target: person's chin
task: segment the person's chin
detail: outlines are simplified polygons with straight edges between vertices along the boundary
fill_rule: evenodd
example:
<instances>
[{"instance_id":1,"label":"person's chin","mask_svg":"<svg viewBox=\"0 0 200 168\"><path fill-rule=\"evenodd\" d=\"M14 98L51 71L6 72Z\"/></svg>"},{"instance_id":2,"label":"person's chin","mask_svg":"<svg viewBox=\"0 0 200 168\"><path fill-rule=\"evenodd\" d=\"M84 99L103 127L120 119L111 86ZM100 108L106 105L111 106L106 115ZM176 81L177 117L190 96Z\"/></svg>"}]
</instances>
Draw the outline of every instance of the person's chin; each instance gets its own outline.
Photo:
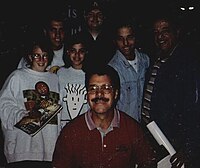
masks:
<instances>
[{"instance_id":1,"label":"person's chin","mask_svg":"<svg viewBox=\"0 0 200 168\"><path fill-rule=\"evenodd\" d=\"M105 107L103 106L96 106L95 109L94 109L96 113L101 114L105 113L107 111Z\"/></svg>"}]
</instances>

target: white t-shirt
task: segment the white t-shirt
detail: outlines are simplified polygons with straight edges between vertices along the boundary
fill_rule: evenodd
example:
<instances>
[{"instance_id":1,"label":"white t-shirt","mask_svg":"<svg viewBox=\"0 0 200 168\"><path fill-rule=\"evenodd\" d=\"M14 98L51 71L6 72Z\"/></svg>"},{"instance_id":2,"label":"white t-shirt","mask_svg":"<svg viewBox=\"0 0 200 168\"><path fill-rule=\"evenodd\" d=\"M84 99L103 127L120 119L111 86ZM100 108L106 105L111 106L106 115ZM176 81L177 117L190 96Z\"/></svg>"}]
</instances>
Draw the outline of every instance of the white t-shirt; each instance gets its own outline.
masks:
<instances>
[{"instance_id":1,"label":"white t-shirt","mask_svg":"<svg viewBox=\"0 0 200 168\"><path fill-rule=\"evenodd\" d=\"M133 60L128 60L128 61L132 66L135 70L137 73L138 71L138 61L137 54L135 54L135 59Z\"/></svg>"},{"instance_id":2,"label":"white t-shirt","mask_svg":"<svg viewBox=\"0 0 200 168\"><path fill-rule=\"evenodd\" d=\"M79 115L85 113L89 108L86 97L85 77L85 73L84 71L75 69L71 67L67 68L62 67L58 70L57 74L59 79L60 97L61 103L63 107L63 109L61 113L61 123L63 127L65 124L73 119Z\"/></svg>"}]
</instances>

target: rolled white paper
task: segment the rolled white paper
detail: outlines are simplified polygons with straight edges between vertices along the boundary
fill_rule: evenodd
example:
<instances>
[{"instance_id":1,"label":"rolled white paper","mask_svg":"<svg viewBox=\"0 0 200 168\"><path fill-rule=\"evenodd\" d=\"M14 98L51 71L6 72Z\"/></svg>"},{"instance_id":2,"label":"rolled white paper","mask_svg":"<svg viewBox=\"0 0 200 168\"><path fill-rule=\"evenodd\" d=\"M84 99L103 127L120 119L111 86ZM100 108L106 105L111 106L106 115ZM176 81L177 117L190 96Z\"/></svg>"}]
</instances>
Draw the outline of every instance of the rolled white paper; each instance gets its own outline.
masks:
<instances>
[{"instance_id":1,"label":"rolled white paper","mask_svg":"<svg viewBox=\"0 0 200 168\"><path fill-rule=\"evenodd\" d=\"M158 143L159 145L163 145L167 150L169 152L170 156L174 155L176 152L172 145L171 144L163 133L155 122L156 121L153 121L148 124L147 123L147 127L151 133ZM168 168L171 164L169 160L170 158L168 155L167 157L162 159L158 164L158 168ZM180 168L184 168L184 164L183 166Z\"/></svg>"},{"instance_id":2,"label":"rolled white paper","mask_svg":"<svg viewBox=\"0 0 200 168\"><path fill-rule=\"evenodd\" d=\"M175 154L176 152L172 145L171 144L163 133L160 129L155 122L156 121L154 121L150 122L147 126L147 127L151 133L158 143L159 145L163 145L167 150L171 156Z\"/></svg>"}]
</instances>

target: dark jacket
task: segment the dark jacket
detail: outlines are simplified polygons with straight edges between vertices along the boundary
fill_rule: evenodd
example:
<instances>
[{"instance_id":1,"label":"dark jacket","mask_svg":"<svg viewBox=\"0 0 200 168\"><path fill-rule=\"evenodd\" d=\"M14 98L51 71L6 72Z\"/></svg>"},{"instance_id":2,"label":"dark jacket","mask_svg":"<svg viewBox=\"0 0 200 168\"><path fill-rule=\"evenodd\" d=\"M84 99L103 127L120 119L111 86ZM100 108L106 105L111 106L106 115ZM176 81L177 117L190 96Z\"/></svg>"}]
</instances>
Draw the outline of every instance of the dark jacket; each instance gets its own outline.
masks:
<instances>
[{"instance_id":1,"label":"dark jacket","mask_svg":"<svg viewBox=\"0 0 200 168\"><path fill-rule=\"evenodd\" d=\"M151 118L155 121L166 136L172 144L176 151L183 150L190 158L191 152L197 144L196 140L197 136L194 130L198 123L197 118L197 111L196 107L197 99L196 89L197 79L197 71L198 63L196 55L194 51L187 47L182 44L180 44L174 51L172 55L168 59L165 63L163 63L158 71L155 81L151 98L151 107L150 114ZM148 82L148 76L146 81Z\"/></svg>"}]
</instances>

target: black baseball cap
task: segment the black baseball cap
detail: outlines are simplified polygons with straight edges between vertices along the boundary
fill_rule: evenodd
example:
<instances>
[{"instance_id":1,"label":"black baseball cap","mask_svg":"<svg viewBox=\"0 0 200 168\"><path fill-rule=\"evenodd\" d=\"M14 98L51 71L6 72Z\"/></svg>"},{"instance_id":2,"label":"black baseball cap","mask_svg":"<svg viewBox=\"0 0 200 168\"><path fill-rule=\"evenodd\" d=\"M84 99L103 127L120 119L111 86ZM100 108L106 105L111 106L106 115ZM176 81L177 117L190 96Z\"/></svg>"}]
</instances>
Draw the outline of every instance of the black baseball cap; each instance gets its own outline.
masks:
<instances>
[{"instance_id":1,"label":"black baseball cap","mask_svg":"<svg viewBox=\"0 0 200 168\"><path fill-rule=\"evenodd\" d=\"M91 1L90 1L86 4L84 12L86 16L90 11L91 11L95 9L99 9L104 15L105 13L105 7L107 7L103 4L104 3L97 0L93 0Z\"/></svg>"}]
</instances>

